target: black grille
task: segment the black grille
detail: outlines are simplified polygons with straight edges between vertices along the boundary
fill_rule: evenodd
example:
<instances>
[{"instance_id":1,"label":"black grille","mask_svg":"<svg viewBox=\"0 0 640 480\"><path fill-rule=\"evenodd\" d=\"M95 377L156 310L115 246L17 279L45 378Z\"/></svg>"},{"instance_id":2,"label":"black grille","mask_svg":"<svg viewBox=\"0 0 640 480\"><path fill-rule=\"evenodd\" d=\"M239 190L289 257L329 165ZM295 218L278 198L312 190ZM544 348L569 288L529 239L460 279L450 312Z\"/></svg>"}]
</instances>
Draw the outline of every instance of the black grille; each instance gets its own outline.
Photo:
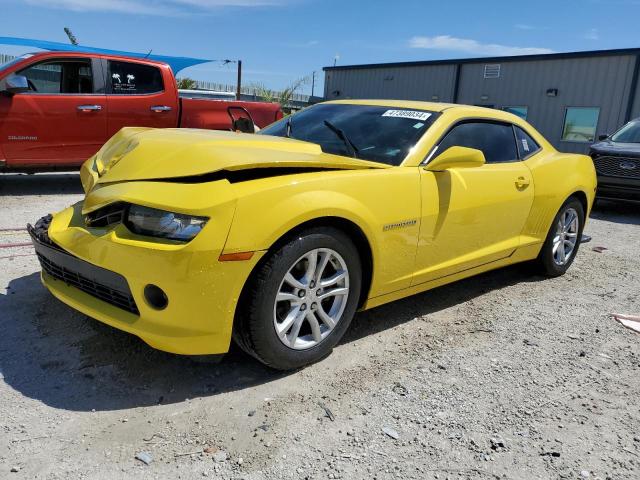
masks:
<instances>
[{"instance_id":1,"label":"black grille","mask_svg":"<svg viewBox=\"0 0 640 480\"><path fill-rule=\"evenodd\" d=\"M47 274L105 302L139 316L139 311L126 280L122 275L86 262L68 253L50 239L48 235L48 229L51 222L51 215L39 220L33 228L30 224L27 227L42 268Z\"/></svg>"},{"instance_id":2,"label":"black grille","mask_svg":"<svg viewBox=\"0 0 640 480\"><path fill-rule=\"evenodd\" d=\"M48 274L57 279L60 280L110 304L123 309L137 315L139 314L137 306L133 298L129 292L122 292L101 284L55 263L38 252L37 255L43 270Z\"/></svg>"},{"instance_id":3,"label":"black grille","mask_svg":"<svg viewBox=\"0 0 640 480\"><path fill-rule=\"evenodd\" d=\"M598 174L604 176L610 176L627 178L640 179L640 158L634 158L610 156L602 156L594 158L594 164Z\"/></svg>"}]
</instances>

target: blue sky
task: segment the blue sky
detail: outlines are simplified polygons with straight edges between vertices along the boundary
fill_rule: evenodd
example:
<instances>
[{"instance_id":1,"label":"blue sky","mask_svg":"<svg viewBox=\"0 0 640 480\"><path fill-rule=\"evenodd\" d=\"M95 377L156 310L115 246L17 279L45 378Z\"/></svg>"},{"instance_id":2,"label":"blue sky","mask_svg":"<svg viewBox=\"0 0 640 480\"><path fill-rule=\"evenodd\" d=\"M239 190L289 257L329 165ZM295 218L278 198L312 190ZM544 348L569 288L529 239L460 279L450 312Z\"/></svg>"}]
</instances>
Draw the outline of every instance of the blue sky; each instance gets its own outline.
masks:
<instances>
[{"instance_id":1,"label":"blue sky","mask_svg":"<svg viewBox=\"0 0 640 480\"><path fill-rule=\"evenodd\" d=\"M640 0L554 0L521 1L341 0L2 0L2 28L0 35L66 41L63 27L69 26L82 44L99 47L198 57L212 59L243 59L245 83L260 82L271 88L282 88L298 78L317 72L316 93L322 93L323 66L332 65L336 55L338 64L349 64L471 57L478 56L640 47L637 20L640 16ZM186 69L182 74L193 78L229 83L235 83L235 66L224 66L219 62ZM0 52L16 54L26 50L0 45ZM309 94L310 84L303 88Z\"/></svg>"}]
</instances>

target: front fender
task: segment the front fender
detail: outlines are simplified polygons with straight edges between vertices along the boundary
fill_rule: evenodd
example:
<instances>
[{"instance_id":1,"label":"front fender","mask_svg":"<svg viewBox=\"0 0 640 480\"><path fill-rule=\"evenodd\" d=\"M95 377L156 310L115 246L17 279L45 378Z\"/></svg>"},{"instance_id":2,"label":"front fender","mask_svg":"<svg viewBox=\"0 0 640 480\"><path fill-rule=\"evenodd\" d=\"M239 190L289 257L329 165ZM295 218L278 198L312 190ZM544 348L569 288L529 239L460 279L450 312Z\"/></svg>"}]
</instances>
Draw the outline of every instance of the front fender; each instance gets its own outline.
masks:
<instances>
[{"instance_id":1,"label":"front fender","mask_svg":"<svg viewBox=\"0 0 640 480\"><path fill-rule=\"evenodd\" d=\"M394 169L327 172L266 179L238 186L236 212L225 248L225 253L232 253L269 249L277 240L296 227L308 221L325 217L338 217L354 223L362 230L370 245L373 258L373 280L370 292L373 296L409 286L415 260L415 252L419 230L420 206L419 174L416 168L398 167ZM385 225L399 225L399 228L385 228Z\"/></svg>"}]
</instances>

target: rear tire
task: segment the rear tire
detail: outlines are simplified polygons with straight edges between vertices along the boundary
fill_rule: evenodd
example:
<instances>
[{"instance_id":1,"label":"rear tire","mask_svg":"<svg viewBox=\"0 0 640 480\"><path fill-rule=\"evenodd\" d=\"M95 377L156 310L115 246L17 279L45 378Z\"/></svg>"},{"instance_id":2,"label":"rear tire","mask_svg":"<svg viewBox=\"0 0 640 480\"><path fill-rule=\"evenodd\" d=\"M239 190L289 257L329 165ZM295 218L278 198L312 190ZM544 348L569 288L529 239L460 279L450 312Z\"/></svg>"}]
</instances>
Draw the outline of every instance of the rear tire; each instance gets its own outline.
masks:
<instances>
[{"instance_id":1,"label":"rear tire","mask_svg":"<svg viewBox=\"0 0 640 480\"><path fill-rule=\"evenodd\" d=\"M358 307L362 278L361 260L354 244L344 232L330 227L315 227L302 232L272 252L257 268L248 281L240 300L234 328L234 340L246 352L270 367L280 370L292 370L320 360L329 354L345 333Z\"/></svg>"},{"instance_id":2,"label":"rear tire","mask_svg":"<svg viewBox=\"0 0 640 480\"><path fill-rule=\"evenodd\" d=\"M553 221L537 260L538 265L542 273L550 277L556 277L564 274L573 262L580 246L585 217L584 209L582 204L576 197L570 197L562 206Z\"/></svg>"}]
</instances>

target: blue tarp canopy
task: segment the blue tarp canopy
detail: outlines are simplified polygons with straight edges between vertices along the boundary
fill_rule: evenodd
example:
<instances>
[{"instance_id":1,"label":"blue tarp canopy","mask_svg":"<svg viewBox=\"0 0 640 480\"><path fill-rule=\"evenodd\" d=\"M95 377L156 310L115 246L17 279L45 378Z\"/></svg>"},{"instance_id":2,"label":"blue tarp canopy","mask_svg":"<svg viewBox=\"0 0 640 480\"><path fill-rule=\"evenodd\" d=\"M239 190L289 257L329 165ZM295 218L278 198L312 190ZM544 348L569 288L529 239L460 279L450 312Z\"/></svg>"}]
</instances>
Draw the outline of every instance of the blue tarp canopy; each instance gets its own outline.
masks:
<instances>
[{"instance_id":1,"label":"blue tarp canopy","mask_svg":"<svg viewBox=\"0 0 640 480\"><path fill-rule=\"evenodd\" d=\"M209 62L210 60L185 57L176 57L160 55L121 51L99 48L68 44L64 43L32 39L13 37L0 37L0 44L34 47L42 50L55 51L76 52L126 56L138 58L145 58L166 63L170 65L174 73L191 66Z\"/></svg>"}]
</instances>

